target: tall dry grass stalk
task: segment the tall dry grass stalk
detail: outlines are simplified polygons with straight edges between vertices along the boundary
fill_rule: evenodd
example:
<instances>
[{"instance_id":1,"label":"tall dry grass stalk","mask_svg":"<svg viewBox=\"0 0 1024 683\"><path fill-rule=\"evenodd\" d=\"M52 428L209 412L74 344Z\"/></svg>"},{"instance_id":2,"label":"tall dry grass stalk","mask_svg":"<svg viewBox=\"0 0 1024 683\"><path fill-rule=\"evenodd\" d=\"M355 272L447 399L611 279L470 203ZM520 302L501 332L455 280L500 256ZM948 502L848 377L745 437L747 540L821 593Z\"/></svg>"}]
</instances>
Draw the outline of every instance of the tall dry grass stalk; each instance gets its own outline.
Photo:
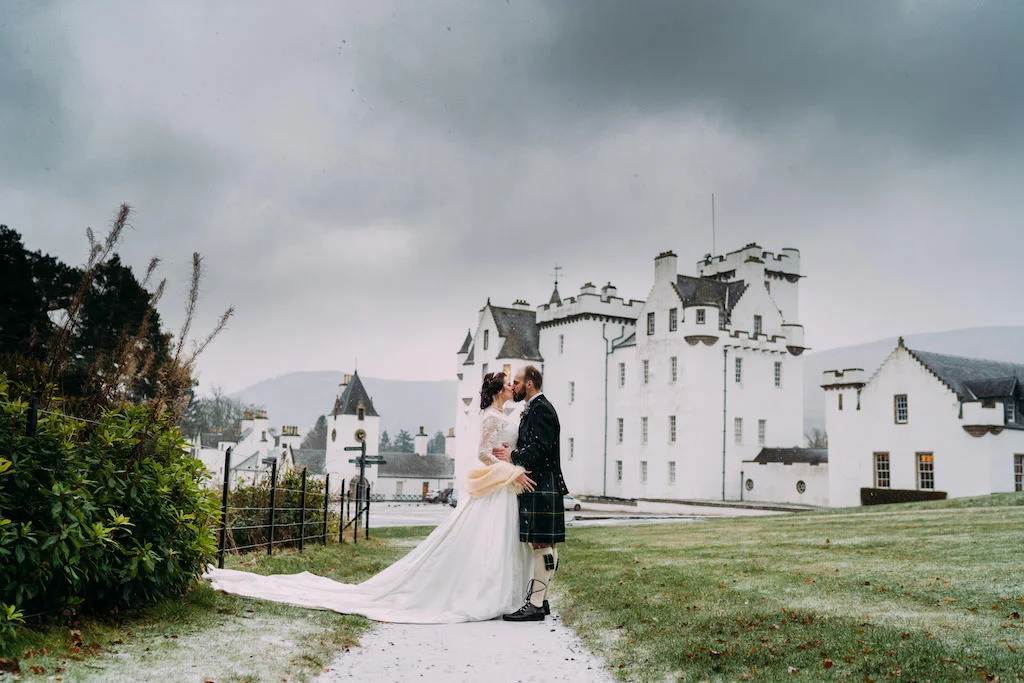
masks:
<instances>
[{"instance_id":1,"label":"tall dry grass stalk","mask_svg":"<svg viewBox=\"0 0 1024 683\"><path fill-rule=\"evenodd\" d=\"M123 404L142 401L152 404L158 414L170 412L174 420L180 420L189 401L196 359L224 329L236 310L231 306L223 313L214 327L200 343L193 340L191 353L184 353L196 313L202 275L202 258L197 251L193 256L192 278L186 304L184 320L178 333L174 354L159 358L148 341L153 314L166 289L166 279L161 280L150 294L150 305L135 330L121 330L118 343L111 355L98 357L89 372L92 388L92 410L97 412ZM67 310L67 318L57 331L48 351L43 386L48 387L46 402L56 398L56 389L71 360L71 346L83 312L83 308L99 269L112 255L133 212L128 204L122 204L116 214L108 233L102 242L97 241L91 228L87 230L89 254L78 289ZM157 380L151 396L142 397L137 394L138 378L148 375L155 367ZM149 263L140 285L148 291L160 261L154 257Z\"/></svg>"}]
</instances>

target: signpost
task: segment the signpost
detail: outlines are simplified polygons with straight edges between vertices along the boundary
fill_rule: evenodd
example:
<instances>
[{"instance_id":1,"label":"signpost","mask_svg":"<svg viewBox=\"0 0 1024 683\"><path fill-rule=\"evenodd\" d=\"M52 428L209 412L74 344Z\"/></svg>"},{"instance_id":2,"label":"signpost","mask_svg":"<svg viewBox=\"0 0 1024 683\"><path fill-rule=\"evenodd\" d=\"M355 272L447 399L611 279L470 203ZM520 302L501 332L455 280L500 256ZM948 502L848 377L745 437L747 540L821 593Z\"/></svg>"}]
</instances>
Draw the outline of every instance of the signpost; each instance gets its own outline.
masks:
<instances>
[{"instance_id":1,"label":"signpost","mask_svg":"<svg viewBox=\"0 0 1024 683\"><path fill-rule=\"evenodd\" d=\"M365 478L365 469L367 465L373 465L386 464L384 459L380 456L366 456L366 432L362 429L357 429L354 435L360 446L345 446L344 451L360 451L359 456L348 461L359 466L359 481L356 491L356 512L352 521L353 525L353 543L358 543L359 519L365 513L365 538L369 540L369 511L370 501L369 490ZM363 499L365 494L365 506Z\"/></svg>"}]
</instances>

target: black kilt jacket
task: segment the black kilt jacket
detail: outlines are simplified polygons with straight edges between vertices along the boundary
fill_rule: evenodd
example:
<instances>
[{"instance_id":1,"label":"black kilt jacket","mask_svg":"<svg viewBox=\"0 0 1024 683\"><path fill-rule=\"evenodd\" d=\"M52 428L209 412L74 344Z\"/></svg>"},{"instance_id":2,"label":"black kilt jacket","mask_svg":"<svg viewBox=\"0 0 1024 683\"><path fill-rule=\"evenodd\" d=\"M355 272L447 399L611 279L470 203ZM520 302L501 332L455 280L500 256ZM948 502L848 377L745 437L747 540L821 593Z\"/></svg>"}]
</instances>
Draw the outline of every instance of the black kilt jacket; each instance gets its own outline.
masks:
<instances>
[{"instance_id":1,"label":"black kilt jacket","mask_svg":"<svg viewBox=\"0 0 1024 683\"><path fill-rule=\"evenodd\" d=\"M510 454L513 464L521 466L531 473L527 475L537 483L534 491L521 493L518 498L519 508L520 538L522 542L549 544L565 542L565 528L563 495L569 493L561 471L560 456L560 425L555 409L542 393L533 399L524 410L518 433L517 448Z\"/></svg>"}]
</instances>

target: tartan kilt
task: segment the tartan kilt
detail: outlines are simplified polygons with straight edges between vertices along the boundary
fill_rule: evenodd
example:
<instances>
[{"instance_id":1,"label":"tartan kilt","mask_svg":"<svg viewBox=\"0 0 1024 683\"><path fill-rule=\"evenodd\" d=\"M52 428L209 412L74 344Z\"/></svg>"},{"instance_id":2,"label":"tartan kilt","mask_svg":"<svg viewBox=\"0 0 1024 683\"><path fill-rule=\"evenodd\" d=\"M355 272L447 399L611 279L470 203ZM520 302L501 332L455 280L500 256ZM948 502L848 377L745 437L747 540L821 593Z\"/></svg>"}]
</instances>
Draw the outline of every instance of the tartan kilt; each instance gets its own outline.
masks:
<instances>
[{"instance_id":1,"label":"tartan kilt","mask_svg":"<svg viewBox=\"0 0 1024 683\"><path fill-rule=\"evenodd\" d=\"M527 475L537 482L534 492L524 492L518 495L520 542L549 544L565 542L565 525L563 497L556 485L553 471Z\"/></svg>"}]
</instances>

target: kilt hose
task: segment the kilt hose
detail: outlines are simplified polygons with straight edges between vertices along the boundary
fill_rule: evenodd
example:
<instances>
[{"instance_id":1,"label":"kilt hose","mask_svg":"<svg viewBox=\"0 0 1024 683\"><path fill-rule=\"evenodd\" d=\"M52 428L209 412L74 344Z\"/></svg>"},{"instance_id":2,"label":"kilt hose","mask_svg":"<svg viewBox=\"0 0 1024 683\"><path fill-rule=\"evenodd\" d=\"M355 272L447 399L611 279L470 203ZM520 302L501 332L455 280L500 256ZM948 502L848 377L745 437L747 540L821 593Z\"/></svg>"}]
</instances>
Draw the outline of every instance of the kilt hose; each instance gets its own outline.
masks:
<instances>
[{"instance_id":1,"label":"kilt hose","mask_svg":"<svg viewBox=\"0 0 1024 683\"><path fill-rule=\"evenodd\" d=\"M563 495L558 489L554 472L535 472L528 475L537 482L534 492L524 492L518 495L520 540L523 542L547 544L561 543L565 541L565 524Z\"/></svg>"}]
</instances>

